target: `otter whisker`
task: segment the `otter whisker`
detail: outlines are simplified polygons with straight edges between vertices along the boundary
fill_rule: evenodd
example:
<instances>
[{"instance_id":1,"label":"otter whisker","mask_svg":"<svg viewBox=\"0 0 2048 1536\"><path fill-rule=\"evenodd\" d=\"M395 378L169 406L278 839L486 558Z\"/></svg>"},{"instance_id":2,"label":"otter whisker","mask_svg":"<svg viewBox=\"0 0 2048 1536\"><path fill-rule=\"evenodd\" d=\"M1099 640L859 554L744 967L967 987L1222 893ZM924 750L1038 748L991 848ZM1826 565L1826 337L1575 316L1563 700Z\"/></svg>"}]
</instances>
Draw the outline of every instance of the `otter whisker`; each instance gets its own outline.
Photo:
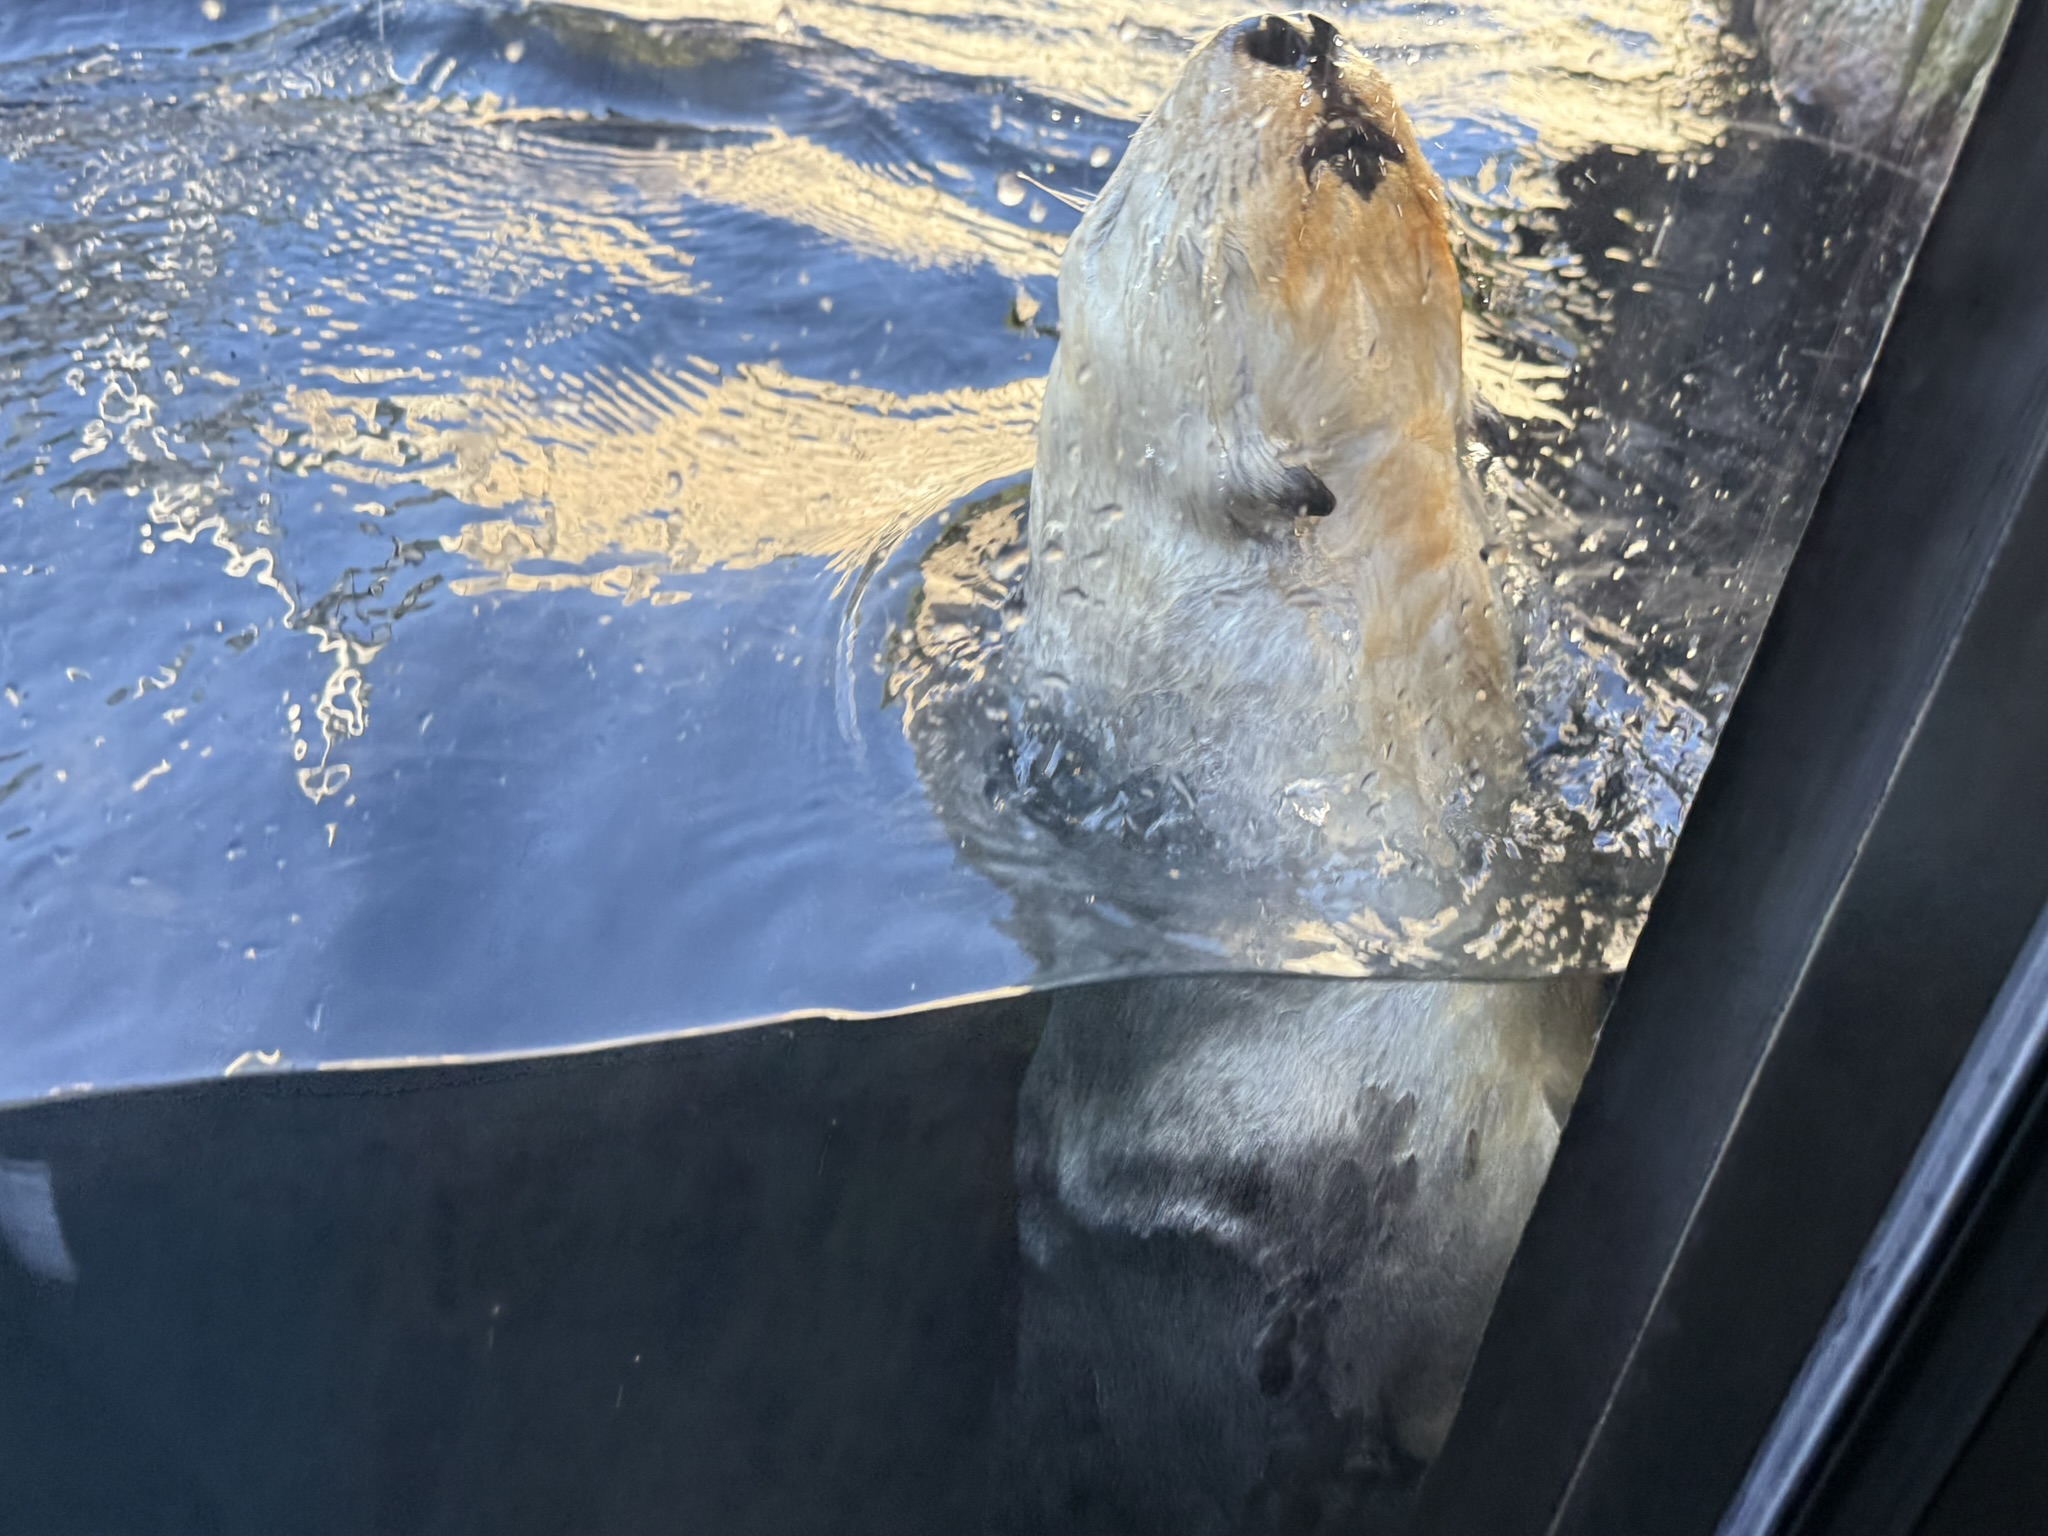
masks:
<instances>
[{"instance_id":1,"label":"otter whisker","mask_svg":"<svg viewBox=\"0 0 2048 1536\"><path fill-rule=\"evenodd\" d=\"M1095 200L1092 196L1062 192L1044 184L1027 174L1019 172L1018 179L1077 212L1086 212Z\"/></svg>"}]
</instances>

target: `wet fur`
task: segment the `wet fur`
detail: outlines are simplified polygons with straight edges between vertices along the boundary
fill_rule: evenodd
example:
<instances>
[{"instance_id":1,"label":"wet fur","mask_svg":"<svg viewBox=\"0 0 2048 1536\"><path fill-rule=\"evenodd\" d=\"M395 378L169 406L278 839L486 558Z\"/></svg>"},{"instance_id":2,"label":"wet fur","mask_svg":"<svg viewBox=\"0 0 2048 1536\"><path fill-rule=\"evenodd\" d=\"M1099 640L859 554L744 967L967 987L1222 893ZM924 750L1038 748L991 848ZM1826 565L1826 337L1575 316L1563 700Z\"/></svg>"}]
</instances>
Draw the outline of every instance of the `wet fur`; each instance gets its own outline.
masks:
<instances>
[{"instance_id":1,"label":"wet fur","mask_svg":"<svg viewBox=\"0 0 2048 1536\"><path fill-rule=\"evenodd\" d=\"M1200 46L1071 240L1061 273L1062 342L1047 390L1033 492L1025 617L1013 645L1033 694L1068 715L1121 771L1179 775L1227 857L1252 864L1297 850L1431 844L1445 805L1479 779L1510 783L1521 758L1509 692L1511 640L1482 557L1478 504L1460 463L1460 306L1438 185L1384 81L1305 19L1296 32L1324 45L1320 63L1289 71L1256 56L1289 40L1240 22ZM1014 1531L1203 1533L1364 1529L1394 1518L1447 1430L1471 1356L1589 1052L1600 1000L1597 983L1333 982L1213 977L1088 988L1059 997L1023 1089L1017 1159L1025 1280L1006 1487L997 1524ZM1286 786L1308 777L1339 787L1329 823L1313 828L1285 810ZM1322 158L1317 141L1394 146L1367 168Z\"/></svg>"},{"instance_id":2,"label":"wet fur","mask_svg":"<svg viewBox=\"0 0 2048 1536\"><path fill-rule=\"evenodd\" d=\"M1025 1081L1017 1139L1021 1242L1028 1272L1021 1326L1019 1443L1028 1448L1026 1530L1232 1532L1357 1528L1339 1515L1397 1512L1449 1427L1468 1364L1589 1053L1600 984L1583 978L1544 983L1343 983L1304 978L1207 978L1138 982L1062 995Z\"/></svg>"},{"instance_id":3,"label":"wet fur","mask_svg":"<svg viewBox=\"0 0 2048 1536\"><path fill-rule=\"evenodd\" d=\"M1059 279L1063 339L1047 384L1034 480L1026 623L1017 644L1031 692L1094 724L1132 772L1169 764L1190 784L1211 828L1239 857L1259 862L1311 838L1281 804L1289 783L1326 780L1336 803L1320 839L1356 849L1386 838L1426 840L1432 820L1474 777L1500 779L1520 761L1509 701L1510 640L1483 557L1479 502L1457 452L1463 410L1460 291L1438 183L1384 82L1347 49L1317 78L1250 60L1228 29L1199 47L1072 238ZM1376 159L1369 194L1331 162L1305 159L1334 123L1355 124L1400 155Z\"/></svg>"}]
</instances>

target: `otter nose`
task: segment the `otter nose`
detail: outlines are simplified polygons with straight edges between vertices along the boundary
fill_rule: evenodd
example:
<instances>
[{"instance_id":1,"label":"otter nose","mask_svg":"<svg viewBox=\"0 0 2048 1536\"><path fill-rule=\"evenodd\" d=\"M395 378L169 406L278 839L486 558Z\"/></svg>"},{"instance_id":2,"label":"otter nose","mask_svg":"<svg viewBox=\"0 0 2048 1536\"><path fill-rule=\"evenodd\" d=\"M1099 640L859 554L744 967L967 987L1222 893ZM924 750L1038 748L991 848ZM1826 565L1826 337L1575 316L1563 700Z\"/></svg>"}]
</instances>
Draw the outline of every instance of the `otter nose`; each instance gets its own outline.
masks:
<instances>
[{"instance_id":1,"label":"otter nose","mask_svg":"<svg viewBox=\"0 0 2048 1536\"><path fill-rule=\"evenodd\" d=\"M1280 15L1268 14L1246 23L1238 44L1250 58L1275 67L1286 69L1298 68L1307 62L1312 52L1311 41L1293 21Z\"/></svg>"}]
</instances>

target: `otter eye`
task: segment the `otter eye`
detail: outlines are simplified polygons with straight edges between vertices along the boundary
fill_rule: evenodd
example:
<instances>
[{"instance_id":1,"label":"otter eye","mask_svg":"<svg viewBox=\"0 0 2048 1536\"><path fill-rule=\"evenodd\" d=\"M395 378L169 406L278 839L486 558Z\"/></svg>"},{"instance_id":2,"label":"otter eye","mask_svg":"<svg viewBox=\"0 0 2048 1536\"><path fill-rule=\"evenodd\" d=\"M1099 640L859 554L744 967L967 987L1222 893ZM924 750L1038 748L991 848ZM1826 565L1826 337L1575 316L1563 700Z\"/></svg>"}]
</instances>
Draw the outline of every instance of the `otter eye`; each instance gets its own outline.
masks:
<instances>
[{"instance_id":1,"label":"otter eye","mask_svg":"<svg viewBox=\"0 0 2048 1536\"><path fill-rule=\"evenodd\" d=\"M1241 45L1244 52L1255 60L1278 68L1291 69L1300 67L1308 60L1311 50L1309 41L1292 22L1278 15L1266 14L1242 36Z\"/></svg>"}]
</instances>

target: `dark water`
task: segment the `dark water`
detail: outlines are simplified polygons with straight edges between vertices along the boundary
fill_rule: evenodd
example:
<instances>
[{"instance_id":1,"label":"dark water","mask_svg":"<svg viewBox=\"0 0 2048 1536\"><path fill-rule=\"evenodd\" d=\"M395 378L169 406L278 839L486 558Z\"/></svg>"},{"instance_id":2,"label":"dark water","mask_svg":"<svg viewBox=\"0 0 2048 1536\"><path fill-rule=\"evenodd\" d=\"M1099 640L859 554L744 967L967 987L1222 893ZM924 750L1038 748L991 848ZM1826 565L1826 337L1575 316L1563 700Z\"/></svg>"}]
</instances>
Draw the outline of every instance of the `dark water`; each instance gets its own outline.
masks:
<instances>
[{"instance_id":1,"label":"dark water","mask_svg":"<svg viewBox=\"0 0 2048 1536\"><path fill-rule=\"evenodd\" d=\"M994 1483L994 1417L1014 1359L1017 1280L1009 1172L1016 1093L1044 1008L1028 999L906 1021L773 1027L533 1065L275 1077L21 1109L0 1135L0 1171L48 1167L75 1282L52 1284L0 1258L0 1525L34 1533L485 1532L957 1533L981 1528Z\"/></svg>"},{"instance_id":2,"label":"dark water","mask_svg":"<svg viewBox=\"0 0 2048 1536\"><path fill-rule=\"evenodd\" d=\"M811 1011L880 1012L1062 979L1203 963L1362 973L1524 974L1622 964L1929 206L1933 182L1786 130L1745 47L1684 5L1337 8L1338 23L1395 81L1454 197L1469 291L1469 372L1499 415L1485 431L1510 589L1528 635L1532 773L1513 834L1451 921L1390 929L1371 908L1370 873L1308 894L1308 917L1254 944L1221 944L1240 893L1217 887L1160 901L1135 873L1080 865L1054 844L963 839L922 781L890 678L931 547L980 500L1019 493L1058 315L1053 280L1073 209L1040 189L1092 195L1192 38L1236 7L905 10L369 4L98 7L37 2L0 16L0 845L1 1097L320 1063L533 1051ZM1014 560L972 578L953 636L968 657L996 633Z\"/></svg>"}]
</instances>

